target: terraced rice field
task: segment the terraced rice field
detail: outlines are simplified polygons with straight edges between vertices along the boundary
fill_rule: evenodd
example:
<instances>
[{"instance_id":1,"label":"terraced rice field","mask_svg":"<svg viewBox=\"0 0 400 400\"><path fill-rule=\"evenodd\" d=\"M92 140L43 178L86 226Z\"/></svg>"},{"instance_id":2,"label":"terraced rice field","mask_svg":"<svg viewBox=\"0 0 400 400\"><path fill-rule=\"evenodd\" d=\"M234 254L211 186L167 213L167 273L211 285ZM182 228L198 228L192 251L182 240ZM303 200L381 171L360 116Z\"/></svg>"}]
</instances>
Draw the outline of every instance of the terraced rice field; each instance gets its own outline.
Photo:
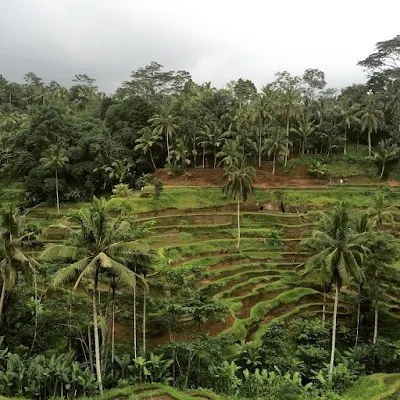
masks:
<instances>
[{"instance_id":1,"label":"terraced rice field","mask_svg":"<svg viewBox=\"0 0 400 400\"><path fill-rule=\"evenodd\" d=\"M208 266L210 277L203 281L199 289L208 295L224 300L230 311L223 322L205 324L205 330L211 335L222 335L231 336L236 340L258 340L272 321L293 317L299 313L317 315L322 312L322 296L318 290L303 286L299 279L297 267L308 259L308 255L300 252L298 248L302 238L309 236L317 221L317 214L312 212L302 214L298 213L286 213L258 209L255 204L248 204L245 211L241 213L241 230L242 236L240 248L236 249L236 214L233 206L193 210L168 210L155 213L138 215L139 220L144 221L153 220L152 235L147 241L156 248L169 266L176 268L187 265L196 266ZM340 311L344 317L349 311L343 304Z\"/></svg>"},{"instance_id":2,"label":"terraced rice field","mask_svg":"<svg viewBox=\"0 0 400 400\"><path fill-rule=\"evenodd\" d=\"M211 335L222 335L233 341L244 340L259 340L271 322L293 318L298 315L319 316L322 312L322 296L317 285L311 285L301 278L298 267L309 257L298 248L302 239L310 235L318 220L317 209L326 208L331 204L331 200L324 206L307 206L307 212L301 213L295 211L295 207L290 208L293 212L279 212L276 204L260 208L255 201L246 203L241 214L241 231L242 235L240 249L236 247L237 223L236 205L226 205L209 208L195 208L185 209L180 203L179 208L144 212L137 215L139 225L152 221L151 234L146 240L148 244L157 249L160 257L158 268L188 266L207 266L209 271L209 277L203 281L198 289L208 296L218 298L225 302L229 310L224 321L215 323L205 323L204 330ZM49 212L44 213L37 209L27 215L33 220L40 221L44 229L39 239L43 242L59 242L65 239L62 229L54 228L54 222L60 221L55 213ZM339 318L350 318L355 311L353 293L350 287L346 296L342 296L339 309ZM399 288L392 287L393 300L389 305L389 311L395 318L400 318ZM190 338L190 323L184 321L178 336L181 340ZM123 335L131 335L131 327L119 324L117 337L124 340ZM164 333L158 333L150 340L154 345L168 339ZM327 314L333 312L333 298L328 294ZM62 217L61 222L73 229L78 228ZM358 188L355 192L360 192L364 188Z\"/></svg>"}]
</instances>

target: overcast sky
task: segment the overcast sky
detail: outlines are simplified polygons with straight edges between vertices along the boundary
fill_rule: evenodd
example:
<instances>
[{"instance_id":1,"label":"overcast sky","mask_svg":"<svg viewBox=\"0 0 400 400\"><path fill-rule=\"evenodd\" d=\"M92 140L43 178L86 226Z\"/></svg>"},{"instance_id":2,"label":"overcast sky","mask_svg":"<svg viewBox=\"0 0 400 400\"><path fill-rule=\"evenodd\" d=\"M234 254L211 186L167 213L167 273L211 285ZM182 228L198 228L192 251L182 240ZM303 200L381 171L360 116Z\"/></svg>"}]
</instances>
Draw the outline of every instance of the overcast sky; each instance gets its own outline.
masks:
<instances>
[{"instance_id":1,"label":"overcast sky","mask_svg":"<svg viewBox=\"0 0 400 400\"><path fill-rule=\"evenodd\" d=\"M272 80L276 71L287 70L293 74L301 74L307 67L324 70L329 86L339 88L365 79L364 72L355 64L371 53L377 41L389 39L399 34L400 0L394 0L145 0L0 0L0 74L10 80L21 81L25 73L31 71L48 81L53 79L68 86L75 73L85 73L96 79L100 89L109 92L117 88L121 82L129 78L130 72L153 61L161 63L168 69L184 69L190 72L196 82L210 81L219 88L229 81L244 77L252 80L258 88Z\"/></svg>"}]
</instances>

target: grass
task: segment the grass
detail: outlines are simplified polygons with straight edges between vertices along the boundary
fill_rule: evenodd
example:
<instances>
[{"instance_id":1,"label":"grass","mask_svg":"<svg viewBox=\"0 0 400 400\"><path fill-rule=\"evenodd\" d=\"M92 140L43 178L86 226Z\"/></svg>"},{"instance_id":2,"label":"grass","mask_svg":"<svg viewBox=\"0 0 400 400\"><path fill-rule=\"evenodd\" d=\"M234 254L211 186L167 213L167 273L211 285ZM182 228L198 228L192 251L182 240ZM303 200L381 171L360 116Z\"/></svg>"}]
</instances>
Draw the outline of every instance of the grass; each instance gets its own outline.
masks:
<instances>
[{"instance_id":1,"label":"grass","mask_svg":"<svg viewBox=\"0 0 400 400\"><path fill-rule=\"evenodd\" d=\"M110 400L121 399L128 400L151 399L163 396L165 400L169 398L179 400L197 400L200 398L207 398L211 400L216 400L220 398L218 395L208 390L203 389L182 391L173 387L155 383L151 384L145 384L114 389L107 391L101 396L86 398L82 398L82 400Z\"/></svg>"},{"instance_id":2,"label":"grass","mask_svg":"<svg viewBox=\"0 0 400 400\"><path fill-rule=\"evenodd\" d=\"M201 254L205 254L220 251L237 251L236 247L237 241L234 239L218 239L214 240L210 240L197 243L167 247L160 250L160 254L166 259L173 261L178 261L190 256L195 256ZM279 248L272 246L263 244L260 240L244 238L241 241L240 251L259 249L261 245L264 251L271 250L279 251Z\"/></svg>"},{"instance_id":3,"label":"grass","mask_svg":"<svg viewBox=\"0 0 400 400\"><path fill-rule=\"evenodd\" d=\"M236 319L232 327L222 333L221 336L227 339L231 343L238 341L245 340L248 334L248 328L252 325L258 323L269 313L279 306L300 301L302 297L315 294L319 294L319 292L313 289L298 287L284 292L271 300L257 303L251 310L249 318L243 319Z\"/></svg>"},{"instance_id":4,"label":"grass","mask_svg":"<svg viewBox=\"0 0 400 400\"><path fill-rule=\"evenodd\" d=\"M349 389L346 392L343 396L343 400L398 400L400 397L400 374L376 374L360 378L358 382Z\"/></svg>"}]
</instances>

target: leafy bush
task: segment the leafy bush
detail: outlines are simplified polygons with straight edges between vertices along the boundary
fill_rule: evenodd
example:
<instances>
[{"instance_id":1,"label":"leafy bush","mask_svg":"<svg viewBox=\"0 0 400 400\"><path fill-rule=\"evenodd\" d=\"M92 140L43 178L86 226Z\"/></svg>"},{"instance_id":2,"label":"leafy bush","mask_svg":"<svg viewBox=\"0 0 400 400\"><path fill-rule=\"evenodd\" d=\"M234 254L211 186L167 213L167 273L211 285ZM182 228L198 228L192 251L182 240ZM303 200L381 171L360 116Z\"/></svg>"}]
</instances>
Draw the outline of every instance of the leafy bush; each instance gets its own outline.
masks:
<instances>
[{"instance_id":1,"label":"leafy bush","mask_svg":"<svg viewBox=\"0 0 400 400\"><path fill-rule=\"evenodd\" d=\"M112 191L113 193L112 197L116 197L123 198L129 197L129 196L132 191L127 184L120 183L115 186Z\"/></svg>"},{"instance_id":2,"label":"leafy bush","mask_svg":"<svg viewBox=\"0 0 400 400\"><path fill-rule=\"evenodd\" d=\"M163 192L164 188L164 184L162 180L158 178L154 178L152 182L151 183L154 187L154 200L159 200L160 196L161 198L161 193Z\"/></svg>"}]
</instances>

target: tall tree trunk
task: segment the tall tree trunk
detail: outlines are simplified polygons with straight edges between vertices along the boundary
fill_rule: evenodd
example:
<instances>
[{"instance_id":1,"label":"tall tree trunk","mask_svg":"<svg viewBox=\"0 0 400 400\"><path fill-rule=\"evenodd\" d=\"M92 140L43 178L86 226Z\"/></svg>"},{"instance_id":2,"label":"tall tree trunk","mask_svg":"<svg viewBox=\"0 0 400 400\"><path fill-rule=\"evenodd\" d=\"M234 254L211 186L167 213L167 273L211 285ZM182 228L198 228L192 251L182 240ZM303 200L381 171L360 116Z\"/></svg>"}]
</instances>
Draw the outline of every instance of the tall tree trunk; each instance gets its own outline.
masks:
<instances>
[{"instance_id":1,"label":"tall tree trunk","mask_svg":"<svg viewBox=\"0 0 400 400\"><path fill-rule=\"evenodd\" d=\"M196 148L195 143L194 141L193 148L193 154L194 168L196 167L196 160L197 162L196 153Z\"/></svg>"},{"instance_id":2,"label":"tall tree trunk","mask_svg":"<svg viewBox=\"0 0 400 400\"><path fill-rule=\"evenodd\" d=\"M359 133L357 133L357 144L356 148L358 152L359 146L359 142L360 136L359 138Z\"/></svg>"},{"instance_id":3,"label":"tall tree trunk","mask_svg":"<svg viewBox=\"0 0 400 400\"><path fill-rule=\"evenodd\" d=\"M203 147L202 158L202 168L205 169L205 147Z\"/></svg>"},{"instance_id":4,"label":"tall tree trunk","mask_svg":"<svg viewBox=\"0 0 400 400\"><path fill-rule=\"evenodd\" d=\"M112 375L112 379L114 382L114 369L115 349L115 278L113 278L114 282L114 284L112 288L112 330L111 349L111 359Z\"/></svg>"},{"instance_id":5,"label":"tall tree trunk","mask_svg":"<svg viewBox=\"0 0 400 400\"><path fill-rule=\"evenodd\" d=\"M344 132L344 154L348 153L347 152L347 128L345 123Z\"/></svg>"},{"instance_id":6,"label":"tall tree trunk","mask_svg":"<svg viewBox=\"0 0 400 400\"><path fill-rule=\"evenodd\" d=\"M35 320L34 329L34 335L31 346L30 352L31 354L33 350L36 342L37 337L38 319L38 315L37 311L38 307L38 297L37 284L36 271L33 272L34 285L35 305L35 311L34 322Z\"/></svg>"},{"instance_id":7,"label":"tall tree trunk","mask_svg":"<svg viewBox=\"0 0 400 400\"><path fill-rule=\"evenodd\" d=\"M137 325L136 306L136 279L135 277L135 282L133 288L133 329L134 349L134 354L135 360L137 357ZM136 273L136 266L135 268L135 275Z\"/></svg>"},{"instance_id":8,"label":"tall tree trunk","mask_svg":"<svg viewBox=\"0 0 400 400\"><path fill-rule=\"evenodd\" d=\"M58 182L58 172L56 168L56 195L57 209L58 215L60 212L59 199Z\"/></svg>"},{"instance_id":9,"label":"tall tree trunk","mask_svg":"<svg viewBox=\"0 0 400 400\"><path fill-rule=\"evenodd\" d=\"M326 290L324 286L323 293L323 304L322 317L322 321L325 325L326 317Z\"/></svg>"},{"instance_id":10,"label":"tall tree trunk","mask_svg":"<svg viewBox=\"0 0 400 400\"><path fill-rule=\"evenodd\" d=\"M382 178L384 173L385 167L385 162L382 162L382 167L380 177L381 180Z\"/></svg>"},{"instance_id":11,"label":"tall tree trunk","mask_svg":"<svg viewBox=\"0 0 400 400\"><path fill-rule=\"evenodd\" d=\"M369 129L368 132L368 146L369 156L371 156L371 147L372 149L371 142L371 133Z\"/></svg>"},{"instance_id":12,"label":"tall tree trunk","mask_svg":"<svg viewBox=\"0 0 400 400\"><path fill-rule=\"evenodd\" d=\"M273 163L273 167L272 174L275 175L275 171L276 157L276 149L274 152Z\"/></svg>"},{"instance_id":13,"label":"tall tree trunk","mask_svg":"<svg viewBox=\"0 0 400 400\"><path fill-rule=\"evenodd\" d=\"M378 305L377 301L375 301L375 316L374 327L373 344L375 345L377 340L378 332L378 318L379 314Z\"/></svg>"},{"instance_id":14,"label":"tall tree trunk","mask_svg":"<svg viewBox=\"0 0 400 400\"><path fill-rule=\"evenodd\" d=\"M356 330L356 334L355 347L356 349L358 345L359 333L360 322L361 308L361 285L359 288L359 294L357 310L357 315Z\"/></svg>"},{"instance_id":15,"label":"tall tree trunk","mask_svg":"<svg viewBox=\"0 0 400 400\"><path fill-rule=\"evenodd\" d=\"M259 155L258 160L258 165L261 169L262 155L262 134L261 132L262 130L260 125L259 138L259 147L258 151Z\"/></svg>"},{"instance_id":16,"label":"tall tree trunk","mask_svg":"<svg viewBox=\"0 0 400 400\"><path fill-rule=\"evenodd\" d=\"M93 318L94 334L95 348L95 352L96 372L97 382L99 386L100 396L103 392L102 377L101 369L100 350L99 336L98 327L98 322L97 307L96 300L98 284L98 272L96 273L94 289L92 296L93 310Z\"/></svg>"},{"instance_id":17,"label":"tall tree trunk","mask_svg":"<svg viewBox=\"0 0 400 400\"><path fill-rule=\"evenodd\" d=\"M336 339L336 335L337 315L338 304L339 292L339 281L340 280L336 279L335 290L335 295L334 310L332 332L332 345L331 349L330 368L330 374L334 373L333 372L335 355Z\"/></svg>"},{"instance_id":18,"label":"tall tree trunk","mask_svg":"<svg viewBox=\"0 0 400 400\"><path fill-rule=\"evenodd\" d=\"M289 138L290 122L290 118L288 115L287 119L286 136L286 141L287 153L285 155L285 168L287 165L287 163L289 155Z\"/></svg>"},{"instance_id":19,"label":"tall tree trunk","mask_svg":"<svg viewBox=\"0 0 400 400\"><path fill-rule=\"evenodd\" d=\"M144 289L143 300L143 328L142 326L143 334L143 350L142 348L143 353L143 357L145 357L146 353L146 307L147 297L147 293L146 289Z\"/></svg>"},{"instance_id":20,"label":"tall tree trunk","mask_svg":"<svg viewBox=\"0 0 400 400\"><path fill-rule=\"evenodd\" d=\"M169 135L167 131L166 134L166 138L167 150L168 164L170 164L170 160L169 156L170 158L169 143Z\"/></svg>"},{"instance_id":21,"label":"tall tree trunk","mask_svg":"<svg viewBox=\"0 0 400 400\"><path fill-rule=\"evenodd\" d=\"M88 351L89 353L90 369L93 374L94 369L93 360L92 340L91 337L91 328L89 324L88 326Z\"/></svg>"},{"instance_id":22,"label":"tall tree trunk","mask_svg":"<svg viewBox=\"0 0 400 400\"><path fill-rule=\"evenodd\" d=\"M151 148L149 148L149 151L151 160L154 170L155 171L156 171L156 167L152 153Z\"/></svg>"},{"instance_id":23,"label":"tall tree trunk","mask_svg":"<svg viewBox=\"0 0 400 400\"><path fill-rule=\"evenodd\" d=\"M214 147L214 170L216 167L217 155L215 154L217 154L215 145Z\"/></svg>"},{"instance_id":24,"label":"tall tree trunk","mask_svg":"<svg viewBox=\"0 0 400 400\"><path fill-rule=\"evenodd\" d=\"M3 280L1 293L0 298L0 325L1 323L2 317L2 313L4 305L6 290L6 280L4 276L3 275Z\"/></svg>"},{"instance_id":25,"label":"tall tree trunk","mask_svg":"<svg viewBox=\"0 0 400 400\"><path fill-rule=\"evenodd\" d=\"M237 240L237 249L239 249L240 245L240 199L238 199L237 208L237 235L238 233Z\"/></svg>"}]
</instances>

